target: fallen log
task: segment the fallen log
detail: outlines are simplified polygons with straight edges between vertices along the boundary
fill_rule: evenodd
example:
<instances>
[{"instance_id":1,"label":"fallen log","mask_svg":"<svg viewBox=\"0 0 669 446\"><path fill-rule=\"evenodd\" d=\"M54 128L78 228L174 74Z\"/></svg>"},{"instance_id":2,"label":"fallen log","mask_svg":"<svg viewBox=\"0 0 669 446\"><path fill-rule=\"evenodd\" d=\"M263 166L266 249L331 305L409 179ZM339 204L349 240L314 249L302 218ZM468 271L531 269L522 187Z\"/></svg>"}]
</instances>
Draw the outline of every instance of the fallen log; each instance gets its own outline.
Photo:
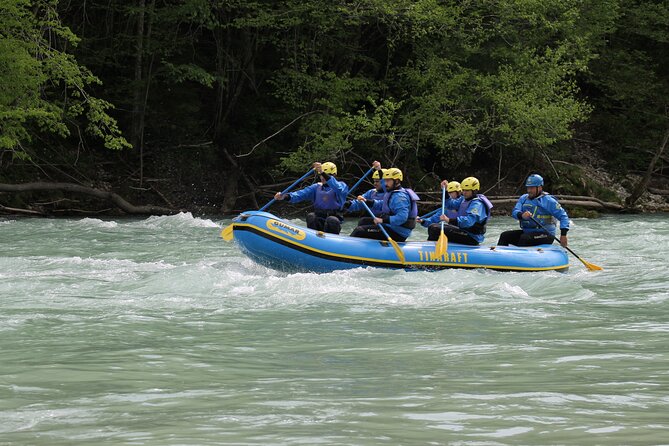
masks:
<instances>
[{"instance_id":1,"label":"fallen log","mask_svg":"<svg viewBox=\"0 0 669 446\"><path fill-rule=\"evenodd\" d=\"M8 207L4 206L0 204L0 211L10 214L21 214L30 215L45 216L45 214L39 211L24 209Z\"/></svg>"},{"instance_id":2,"label":"fallen log","mask_svg":"<svg viewBox=\"0 0 669 446\"><path fill-rule=\"evenodd\" d=\"M566 206L582 207L582 208L602 210L611 210L620 211L624 209L623 206L613 203L603 203L593 200L560 200L561 205ZM515 198L502 198L488 197L494 206L511 205L515 205L519 199ZM428 207L433 206L441 206L441 202L435 201L420 201L421 205Z\"/></svg>"},{"instance_id":3,"label":"fallen log","mask_svg":"<svg viewBox=\"0 0 669 446\"><path fill-rule=\"evenodd\" d=\"M648 191L653 194L665 196L669 195L669 190L657 189L658 188L648 187Z\"/></svg>"},{"instance_id":4,"label":"fallen log","mask_svg":"<svg viewBox=\"0 0 669 446\"><path fill-rule=\"evenodd\" d=\"M624 209L624 206L616 203L608 202L599 199L595 197L585 196L559 195L554 195L562 205L573 206L578 206L586 208L603 209L619 211ZM486 196L494 205L515 204L518 200L519 196ZM440 205L441 201L422 201L422 205L434 203ZM416 192L420 195L431 195L436 194L433 192Z\"/></svg>"},{"instance_id":5,"label":"fallen log","mask_svg":"<svg viewBox=\"0 0 669 446\"><path fill-rule=\"evenodd\" d=\"M95 197L104 200L110 201L118 208L129 214L141 214L145 215L160 214L173 214L178 212L178 210L158 206L148 205L143 205L137 206L130 203L118 194L72 183L32 182L34 183L12 184L6 184L0 183L0 192L17 193L21 192L42 191L59 191L77 193Z\"/></svg>"}]
</instances>

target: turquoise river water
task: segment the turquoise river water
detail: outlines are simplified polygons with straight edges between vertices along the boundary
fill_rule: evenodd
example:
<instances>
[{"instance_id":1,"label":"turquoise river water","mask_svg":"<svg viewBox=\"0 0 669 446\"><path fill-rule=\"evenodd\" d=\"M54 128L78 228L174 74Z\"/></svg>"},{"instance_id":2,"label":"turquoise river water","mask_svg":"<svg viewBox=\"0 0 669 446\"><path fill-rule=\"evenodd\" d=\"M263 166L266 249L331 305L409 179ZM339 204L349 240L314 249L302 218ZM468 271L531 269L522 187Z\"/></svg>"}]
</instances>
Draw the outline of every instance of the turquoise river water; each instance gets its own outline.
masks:
<instances>
[{"instance_id":1,"label":"turquoise river water","mask_svg":"<svg viewBox=\"0 0 669 446\"><path fill-rule=\"evenodd\" d=\"M669 444L669 217L662 215L576 219L570 235L571 247L589 261L604 267L604 272L590 273L575 258L568 273L509 273L478 271L400 272L363 268L326 274L285 274L259 267L217 236L230 221L181 215L128 220L68 219L3 219L0 226L0 445L126 444L131 445L336 445ZM501 231L515 226L509 217L492 220L487 240L494 242ZM425 229L414 230L414 240L426 237Z\"/></svg>"}]
</instances>

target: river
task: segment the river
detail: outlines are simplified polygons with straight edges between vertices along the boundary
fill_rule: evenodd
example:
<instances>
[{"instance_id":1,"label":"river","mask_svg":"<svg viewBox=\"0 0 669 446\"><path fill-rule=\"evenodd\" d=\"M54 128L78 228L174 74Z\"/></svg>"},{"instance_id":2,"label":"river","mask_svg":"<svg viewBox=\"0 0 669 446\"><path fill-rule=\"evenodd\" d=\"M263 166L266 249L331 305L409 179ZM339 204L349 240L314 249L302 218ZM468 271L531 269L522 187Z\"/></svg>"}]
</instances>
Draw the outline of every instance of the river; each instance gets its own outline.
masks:
<instances>
[{"instance_id":1,"label":"river","mask_svg":"<svg viewBox=\"0 0 669 446\"><path fill-rule=\"evenodd\" d=\"M0 228L0 445L130 444L135 445L220 444L249 445L550 444L660 444L669 442L669 219L667 215L613 216L593 220L575 219L569 246L585 259L604 268L603 272L590 272L574 258L567 273L509 273L478 271L398 272L368 268L321 274L284 274L260 267L241 255L235 245L223 242L217 235L230 221L181 215L141 219L1 219ZM511 218L493 218L487 240L494 242L501 231L515 226ZM427 237L423 228L414 231L414 240Z\"/></svg>"}]
</instances>

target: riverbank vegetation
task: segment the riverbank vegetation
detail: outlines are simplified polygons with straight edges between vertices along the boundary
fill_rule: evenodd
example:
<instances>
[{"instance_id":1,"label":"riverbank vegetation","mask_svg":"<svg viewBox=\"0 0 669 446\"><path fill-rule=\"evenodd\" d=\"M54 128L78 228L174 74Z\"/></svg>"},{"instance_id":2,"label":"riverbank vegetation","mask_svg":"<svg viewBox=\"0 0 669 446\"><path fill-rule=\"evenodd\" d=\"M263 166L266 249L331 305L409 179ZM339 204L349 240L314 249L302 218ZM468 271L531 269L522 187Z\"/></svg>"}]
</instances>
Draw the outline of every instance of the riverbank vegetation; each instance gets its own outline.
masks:
<instances>
[{"instance_id":1,"label":"riverbank vegetation","mask_svg":"<svg viewBox=\"0 0 669 446\"><path fill-rule=\"evenodd\" d=\"M255 206L307 170L312 161L335 160L344 179L355 181L374 159L403 168L409 184L418 191L436 191L439 178L456 179L478 175L488 193L502 200L520 193L525 175L537 170L547 178L549 191L593 203L609 203L603 210L666 209L669 120L669 6L663 1L590 0L553 2L502 0L492 2L415 0L283 0L279 1L199 0L0 0L0 211L45 214L99 212L167 212L181 209L226 213Z\"/></svg>"}]
</instances>

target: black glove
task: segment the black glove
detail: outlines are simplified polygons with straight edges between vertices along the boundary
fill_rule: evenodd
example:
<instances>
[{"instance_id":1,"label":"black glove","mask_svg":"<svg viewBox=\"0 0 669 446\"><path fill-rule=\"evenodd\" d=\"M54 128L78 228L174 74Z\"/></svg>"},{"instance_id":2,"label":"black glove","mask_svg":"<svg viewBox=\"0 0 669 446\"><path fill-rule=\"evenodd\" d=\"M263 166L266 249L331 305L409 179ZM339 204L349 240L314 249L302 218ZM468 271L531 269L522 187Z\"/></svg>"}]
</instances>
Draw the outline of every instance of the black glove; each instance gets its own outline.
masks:
<instances>
[{"instance_id":1,"label":"black glove","mask_svg":"<svg viewBox=\"0 0 669 446\"><path fill-rule=\"evenodd\" d=\"M350 210L351 204L352 206L352 201L348 200L350 201L346 201L343 206L343 209L347 211L349 208Z\"/></svg>"}]
</instances>

